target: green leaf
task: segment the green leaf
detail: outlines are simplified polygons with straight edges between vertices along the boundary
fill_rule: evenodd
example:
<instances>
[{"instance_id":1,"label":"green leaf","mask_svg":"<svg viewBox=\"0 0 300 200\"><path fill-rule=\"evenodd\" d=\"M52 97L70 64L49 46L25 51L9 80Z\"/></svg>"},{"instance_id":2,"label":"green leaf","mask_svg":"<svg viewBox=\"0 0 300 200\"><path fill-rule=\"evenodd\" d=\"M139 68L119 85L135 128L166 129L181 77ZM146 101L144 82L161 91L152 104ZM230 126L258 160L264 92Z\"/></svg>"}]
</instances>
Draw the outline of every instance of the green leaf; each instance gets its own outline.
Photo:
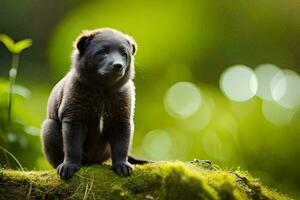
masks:
<instances>
[{"instance_id":1,"label":"green leaf","mask_svg":"<svg viewBox=\"0 0 300 200\"><path fill-rule=\"evenodd\" d=\"M31 46L32 44L32 40L30 39L25 39L15 43L14 40L7 35L5 34L0 34L0 40L8 49L11 53L13 53L17 54L21 52L25 49Z\"/></svg>"},{"instance_id":2,"label":"green leaf","mask_svg":"<svg viewBox=\"0 0 300 200\"><path fill-rule=\"evenodd\" d=\"M16 43L15 42L14 49L14 53L19 53L25 49L31 46L32 44L32 40L30 39L25 39L20 41Z\"/></svg>"},{"instance_id":3,"label":"green leaf","mask_svg":"<svg viewBox=\"0 0 300 200\"><path fill-rule=\"evenodd\" d=\"M7 47L9 51L13 53L14 51L14 47L15 43L14 43L13 39L11 39L8 35L4 34L0 34L0 41Z\"/></svg>"},{"instance_id":4,"label":"green leaf","mask_svg":"<svg viewBox=\"0 0 300 200\"><path fill-rule=\"evenodd\" d=\"M25 126L24 128L24 132L31 135L36 136L40 136L40 129L36 127L32 126Z\"/></svg>"},{"instance_id":5,"label":"green leaf","mask_svg":"<svg viewBox=\"0 0 300 200\"><path fill-rule=\"evenodd\" d=\"M29 98L31 97L31 91L25 87L21 85L14 85L13 88L13 94L16 94L28 99Z\"/></svg>"}]
</instances>

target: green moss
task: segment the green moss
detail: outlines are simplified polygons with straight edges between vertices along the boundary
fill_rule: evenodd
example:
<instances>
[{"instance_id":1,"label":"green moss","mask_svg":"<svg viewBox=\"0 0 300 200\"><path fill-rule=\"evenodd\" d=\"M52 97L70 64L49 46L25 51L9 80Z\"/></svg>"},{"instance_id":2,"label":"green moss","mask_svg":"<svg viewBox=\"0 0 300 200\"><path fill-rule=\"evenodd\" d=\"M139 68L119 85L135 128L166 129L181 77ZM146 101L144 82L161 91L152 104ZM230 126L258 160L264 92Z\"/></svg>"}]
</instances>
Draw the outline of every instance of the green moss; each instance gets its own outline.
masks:
<instances>
[{"instance_id":1,"label":"green moss","mask_svg":"<svg viewBox=\"0 0 300 200\"><path fill-rule=\"evenodd\" d=\"M4 183L0 190L0 196L4 196L10 193L11 198L15 194L14 200L20 196L29 197L33 199L150 199L182 199L186 200L193 199L257 199L290 199L263 186L247 172L237 171L233 172L222 170L215 166L205 163L197 163L191 164L179 162L161 162L140 166L135 166L133 175L127 178L116 176L109 165L98 165L87 167L83 167L77 172L73 178L67 181L61 180L56 174L55 170L45 171L25 171L27 172L0 169L0 183Z\"/></svg>"}]
</instances>

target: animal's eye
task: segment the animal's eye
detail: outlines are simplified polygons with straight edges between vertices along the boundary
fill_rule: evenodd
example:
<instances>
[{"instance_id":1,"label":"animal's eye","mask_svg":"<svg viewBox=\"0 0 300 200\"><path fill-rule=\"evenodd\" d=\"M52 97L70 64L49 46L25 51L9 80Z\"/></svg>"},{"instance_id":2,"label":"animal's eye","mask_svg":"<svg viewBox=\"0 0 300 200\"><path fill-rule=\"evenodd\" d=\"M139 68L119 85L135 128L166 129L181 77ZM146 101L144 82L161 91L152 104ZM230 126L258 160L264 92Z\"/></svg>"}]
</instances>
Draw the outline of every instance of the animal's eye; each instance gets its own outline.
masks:
<instances>
[{"instance_id":1,"label":"animal's eye","mask_svg":"<svg viewBox=\"0 0 300 200\"><path fill-rule=\"evenodd\" d=\"M120 52L123 57L127 57L127 54L125 50L123 49L121 49Z\"/></svg>"},{"instance_id":2,"label":"animal's eye","mask_svg":"<svg viewBox=\"0 0 300 200\"><path fill-rule=\"evenodd\" d=\"M107 48L103 48L99 50L98 49L97 54L104 55L108 54L109 53L109 49Z\"/></svg>"}]
</instances>

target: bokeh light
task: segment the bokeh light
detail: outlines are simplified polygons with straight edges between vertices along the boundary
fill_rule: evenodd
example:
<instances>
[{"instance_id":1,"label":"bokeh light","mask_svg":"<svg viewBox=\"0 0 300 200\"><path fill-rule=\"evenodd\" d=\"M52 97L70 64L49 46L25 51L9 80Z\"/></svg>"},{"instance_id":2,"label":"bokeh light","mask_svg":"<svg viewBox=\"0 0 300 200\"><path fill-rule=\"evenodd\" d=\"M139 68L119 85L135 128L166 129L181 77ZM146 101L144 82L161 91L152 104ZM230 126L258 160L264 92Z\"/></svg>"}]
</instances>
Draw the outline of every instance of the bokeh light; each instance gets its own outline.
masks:
<instances>
[{"instance_id":1,"label":"bokeh light","mask_svg":"<svg viewBox=\"0 0 300 200\"><path fill-rule=\"evenodd\" d=\"M12 132L8 133L7 137L8 141L13 142L15 142L17 139L17 137L15 133L10 133Z\"/></svg>"},{"instance_id":2,"label":"bokeh light","mask_svg":"<svg viewBox=\"0 0 300 200\"><path fill-rule=\"evenodd\" d=\"M212 98L207 98L209 97L205 96L202 106L198 109L198 111L191 116L185 119L181 119L179 122L179 123L185 130L195 132L202 130L208 126L212 118L214 110L214 102Z\"/></svg>"},{"instance_id":3,"label":"bokeh light","mask_svg":"<svg viewBox=\"0 0 300 200\"><path fill-rule=\"evenodd\" d=\"M277 101L282 98L286 91L287 84L286 82L285 73L284 75L283 71L279 71L272 79L271 84L271 90L272 100Z\"/></svg>"},{"instance_id":4,"label":"bokeh light","mask_svg":"<svg viewBox=\"0 0 300 200\"><path fill-rule=\"evenodd\" d=\"M288 125L290 122L293 116L294 110L292 109L286 108L282 106L276 102L272 101L263 101L262 106L262 111L265 118L270 122L276 125Z\"/></svg>"},{"instance_id":5,"label":"bokeh light","mask_svg":"<svg viewBox=\"0 0 300 200\"><path fill-rule=\"evenodd\" d=\"M236 65L229 68L222 73L220 81L220 86L224 94L230 99L236 101L246 101L253 97L256 94L258 86L258 82L255 74L252 69L246 66L242 65Z\"/></svg>"},{"instance_id":6,"label":"bokeh light","mask_svg":"<svg viewBox=\"0 0 300 200\"><path fill-rule=\"evenodd\" d=\"M152 159L166 159L171 149L172 145L172 140L168 132L165 132L167 131L156 129L158 130L153 130L147 133L143 140L142 145L143 148L147 155Z\"/></svg>"},{"instance_id":7,"label":"bokeh light","mask_svg":"<svg viewBox=\"0 0 300 200\"><path fill-rule=\"evenodd\" d=\"M179 82L174 84L174 85L170 87L165 96L164 103L166 109L169 114L177 118L186 118L192 115L198 110L202 103L202 93L193 83L187 82Z\"/></svg>"},{"instance_id":8,"label":"bokeh light","mask_svg":"<svg viewBox=\"0 0 300 200\"><path fill-rule=\"evenodd\" d=\"M284 87L285 85L285 90L283 96L280 98L275 98L276 101L281 105L288 108L293 108L300 104L300 78L298 74L297 73L290 70L284 70L284 77L283 77L277 81L278 82L274 85L274 89L275 91L282 90Z\"/></svg>"},{"instance_id":9,"label":"bokeh light","mask_svg":"<svg viewBox=\"0 0 300 200\"><path fill-rule=\"evenodd\" d=\"M277 88L277 90L271 88L274 88L275 84L277 84L278 80L282 79L284 76L283 72L276 66L272 64L261 64L255 69L256 77L257 75L258 85L257 96L265 100L273 100L273 96L274 96L278 99L279 98L281 98L284 93L285 88Z\"/></svg>"}]
</instances>

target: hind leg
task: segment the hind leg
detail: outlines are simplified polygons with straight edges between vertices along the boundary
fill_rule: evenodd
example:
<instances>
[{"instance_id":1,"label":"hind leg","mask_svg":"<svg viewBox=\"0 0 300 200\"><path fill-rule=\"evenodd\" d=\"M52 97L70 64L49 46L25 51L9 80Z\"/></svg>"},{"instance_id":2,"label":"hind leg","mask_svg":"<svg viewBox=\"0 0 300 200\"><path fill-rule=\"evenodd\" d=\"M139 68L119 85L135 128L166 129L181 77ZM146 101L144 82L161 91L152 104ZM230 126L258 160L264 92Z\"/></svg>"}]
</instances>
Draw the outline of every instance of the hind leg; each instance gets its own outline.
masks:
<instances>
[{"instance_id":1,"label":"hind leg","mask_svg":"<svg viewBox=\"0 0 300 200\"><path fill-rule=\"evenodd\" d=\"M64 157L63 148L63 144L61 124L58 121L50 119L46 119L43 123L42 128L42 134L43 150L46 157L50 164L55 168L63 162Z\"/></svg>"}]
</instances>

